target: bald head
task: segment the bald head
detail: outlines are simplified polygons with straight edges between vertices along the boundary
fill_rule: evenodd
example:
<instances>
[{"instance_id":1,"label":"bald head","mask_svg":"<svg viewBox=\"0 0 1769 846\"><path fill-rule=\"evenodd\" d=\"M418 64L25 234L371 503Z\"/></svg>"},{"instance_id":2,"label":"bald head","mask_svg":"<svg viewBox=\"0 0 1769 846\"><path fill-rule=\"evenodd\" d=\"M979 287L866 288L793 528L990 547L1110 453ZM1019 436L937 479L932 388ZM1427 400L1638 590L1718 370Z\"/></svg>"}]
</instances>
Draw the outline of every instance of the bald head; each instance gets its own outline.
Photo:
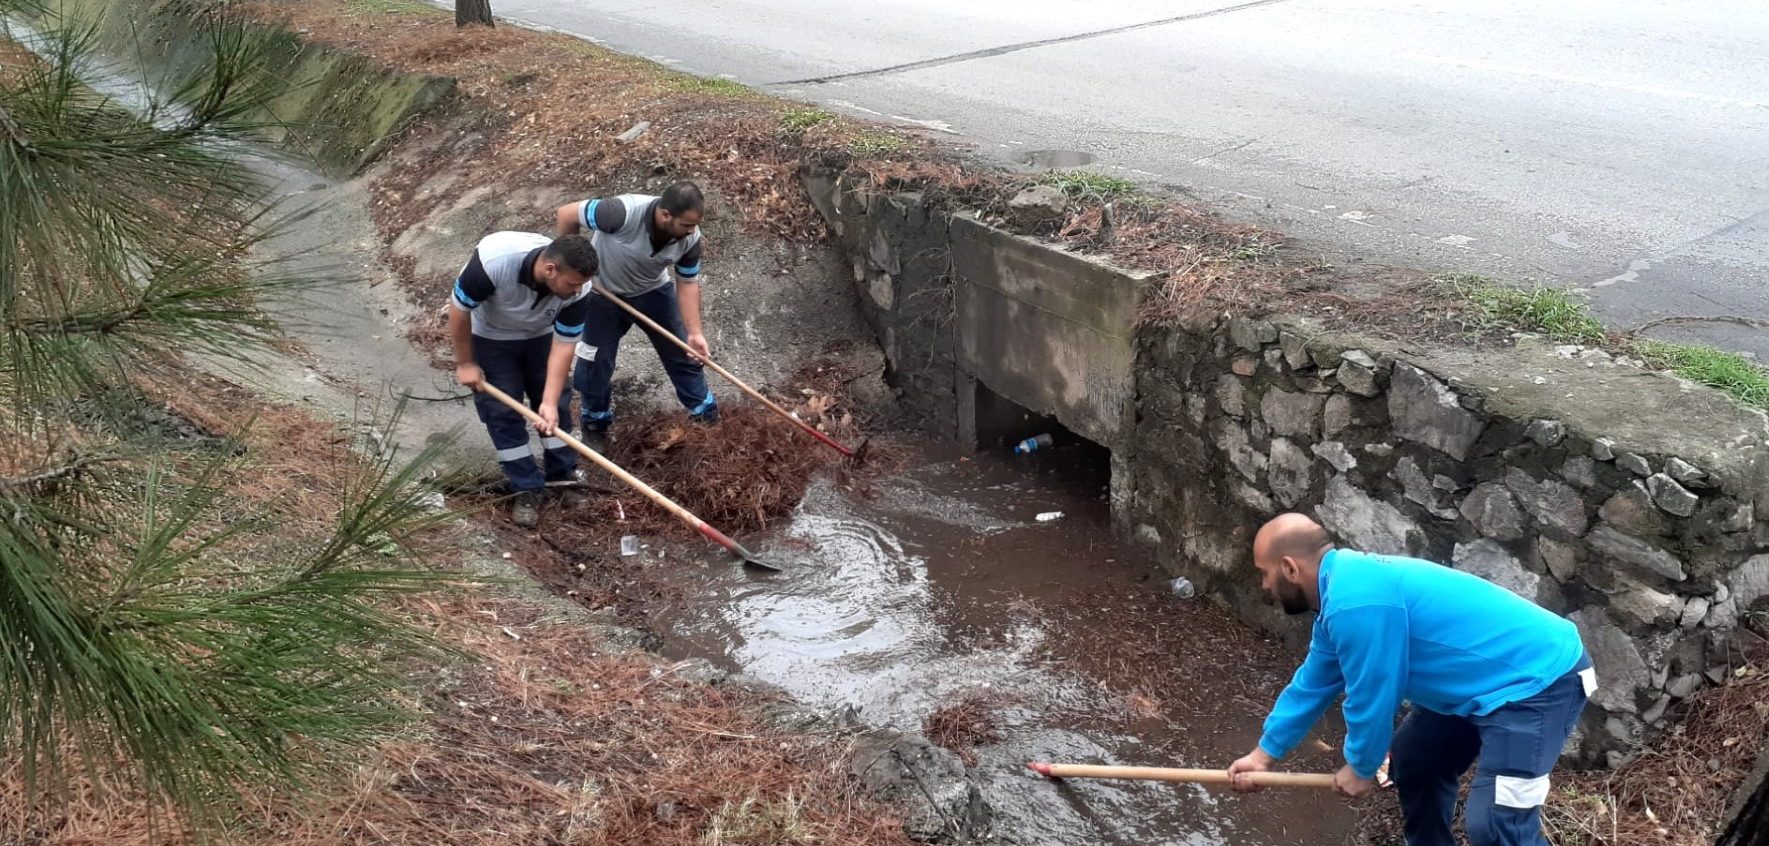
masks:
<instances>
[{"instance_id":1,"label":"bald head","mask_svg":"<svg viewBox=\"0 0 1769 846\"><path fill-rule=\"evenodd\" d=\"M1272 559L1288 557L1303 560L1316 559L1331 546L1331 540L1325 529L1313 519L1301 513L1285 513L1269 521L1261 527L1254 540L1254 554L1256 559Z\"/></svg>"},{"instance_id":2,"label":"bald head","mask_svg":"<svg viewBox=\"0 0 1769 846\"><path fill-rule=\"evenodd\" d=\"M1310 517L1297 513L1285 513L1269 521L1261 527L1253 541L1253 561L1262 574L1262 587L1278 601L1287 613L1296 614L1319 609L1319 567L1323 556L1333 546L1330 537L1323 527Z\"/></svg>"}]
</instances>

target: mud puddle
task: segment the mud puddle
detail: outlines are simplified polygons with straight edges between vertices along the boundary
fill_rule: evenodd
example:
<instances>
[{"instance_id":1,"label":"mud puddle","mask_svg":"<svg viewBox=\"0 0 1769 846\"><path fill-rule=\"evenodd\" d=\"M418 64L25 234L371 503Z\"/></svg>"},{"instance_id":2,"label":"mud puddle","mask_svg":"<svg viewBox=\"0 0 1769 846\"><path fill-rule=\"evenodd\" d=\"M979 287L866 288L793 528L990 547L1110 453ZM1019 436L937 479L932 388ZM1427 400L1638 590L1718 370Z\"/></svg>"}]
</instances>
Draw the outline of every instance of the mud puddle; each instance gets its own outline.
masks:
<instances>
[{"instance_id":1,"label":"mud puddle","mask_svg":"<svg viewBox=\"0 0 1769 846\"><path fill-rule=\"evenodd\" d=\"M1355 814L1331 796L1292 792L1246 797L1189 786L1083 780L1053 785L1025 769L1027 760L1221 767L1253 746L1264 711L1294 665L1289 657L1202 599L1177 599L1147 554L1113 539L1100 472L1077 482L1073 460L1059 452L1020 458L968 457L928 450L909 456L905 468L861 495L822 482L814 486L788 525L759 542L768 556L794 568L788 576L756 577L734 567L667 566L676 598L650 610L651 622L672 658L701 657L783 687L803 702L822 707L854 706L866 723L918 731L929 713L975 695L994 703L1002 740L977 748L973 774L995 812L997 837L1009 842L1048 844L1320 844L1346 841ZM1319 751L1292 766L1331 770L1335 757Z\"/></svg>"}]
</instances>

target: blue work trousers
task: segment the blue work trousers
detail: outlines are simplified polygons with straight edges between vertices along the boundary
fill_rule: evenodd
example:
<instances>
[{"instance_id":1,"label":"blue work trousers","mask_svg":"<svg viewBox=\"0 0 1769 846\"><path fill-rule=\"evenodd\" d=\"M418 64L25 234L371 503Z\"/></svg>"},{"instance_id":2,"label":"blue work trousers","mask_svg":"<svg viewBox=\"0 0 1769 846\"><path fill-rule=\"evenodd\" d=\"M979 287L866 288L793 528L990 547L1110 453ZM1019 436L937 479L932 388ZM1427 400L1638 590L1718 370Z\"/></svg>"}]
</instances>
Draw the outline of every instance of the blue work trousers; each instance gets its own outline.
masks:
<instances>
[{"instance_id":1,"label":"blue work trousers","mask_svg":"<svg viewBox=\"0 0 1769 846\"><path fill-rule=\"evenodd\" d=\"M546 482L571 479L576 467L577 455L558 437L542 437L546 470L537 466L530 442L529 423L514 410L485 394L475 393L474 402L479 418L485 424L496 451L496 456L514 491L519 492L541 490ZM534 409L538 409L544 393L548 358L554 342L553 334L525 340L493 340L474 335L472 341L475 360L483 371L487 382ZM569 421L570 394L562 391L559 403L559 420Z\"/></svg>"},{"instance_id":2,"label":"blue work trousers","mask_svg":"<svg viewBox=\"0 0 1769 846\"><path fill-rule=\"evenodd\" d=\"M584 336L584 343L594 349L593 360L577 359L573 378L574 386L580 393L583 432L606 432L614 417L611 402L611 385L620 342L636 321L603 294L590 298ZM676 391L678 399L690 415L706 423L717 419L716 402L706 383L703 366L666 338L644 327ZM679 338L686 338L674 284L634 297L622 297L623 301Z\"/></svg>"},{"instance_id":3,"label":"blue work trousers","mask_svg":"<svg viewBox=\"0 0 1769 846\"><path fill-rule=\"evenodd\" d=\"M1467 837L1474 846L1548 846L1541 829L1541 807L1549 789L1549 776L1586 703L1588 681L1594 688L1589 659L1581 659L1580 665L1534 696L1502 706L1489 714L1464 717L1443 714L1414 706L1394 735L1390 755L1390 771L1402 808L1406 846L1455 846L1452 823L1462 774L1479 761L1464 815Z\"/></svg>"}]
</instances>

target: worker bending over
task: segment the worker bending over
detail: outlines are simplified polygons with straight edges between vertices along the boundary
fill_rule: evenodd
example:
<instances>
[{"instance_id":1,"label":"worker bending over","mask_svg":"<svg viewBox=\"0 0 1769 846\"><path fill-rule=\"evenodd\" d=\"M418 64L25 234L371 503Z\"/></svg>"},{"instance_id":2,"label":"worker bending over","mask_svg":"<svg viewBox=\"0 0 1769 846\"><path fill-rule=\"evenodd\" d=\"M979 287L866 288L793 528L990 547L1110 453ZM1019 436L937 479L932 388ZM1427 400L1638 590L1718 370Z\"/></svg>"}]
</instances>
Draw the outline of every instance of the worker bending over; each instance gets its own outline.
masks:
<instances>
[{"instance_id":1,"label":"worker bending over","mask_svg":"<svg viewBox=\"0 0 1769 846\"><path fill-rule=\"evenodd\" d=\"M1497 585L1470 574L1420 560L1335 549L1323 527L1305 515L1284 514L1261 527L1252 551L1265 588L1289 614L1317 611L1307 657L1275 703L1256 749L1228 768L1237 791L1257 790L1243 775L1266 770L1293 749L1334 700L1344 694L1345 766L1335 775L1335 788L1350 798L1367 794L1386 755L1401 804L1407 846L1453 846L1452 822L1461 774L1479 762L1464 816L1468 837L1475 846L1546 846L1539 813L1549 789L1549 775L1597 682L1574 624ZM1393 718L1404 700L1413 706L1397 730Z\"/></svg>"},{"instance_id":2,"label":"worker bending over","mask_svg":"<svg viewBox=\"0 0 1769 846\"><path fill-rule=\"evenodd\" d=\"M575 476L576 456L555 431L561 417L567 416L570 398L564 387L576 344L584 332L591 278L598 272L598 257L589 239L577 235L555 239L522 232L497 232L482 238L456 280L451 299L449 329L455 356L457 382L475 392L475 407L492 440L496 456L513 490L512 521L523 527L536 526L545 482L570 480ZM535 464L525 417L482 391L487 383L526 403L544 419L538 430L544 452L545 470Z\"/></svg>"},{"instance_id":3,"label":"worker bending over","mask_svg":"<svg viewBox=\"0 0 1769 846\"><path fill-rule=\"evenodd\" d=\"M605 293L617 297L685 342L695 355L687 353L644 326L683 406L695 422L714 423L718 415L716 401L707 386L701 361L710 355L701 320L701 236L699 230L705 203L701 190L690 181L669 185L660 196L630 194L566 204L556 211L556 234L563 236L589 229L602 266L597 282ZM599 295L588 304L587 325L572 382L580 394L583 441L602 452L614 417L610 388L620 342L635 321L630 314Z\"/></svg>"}]
</instances>

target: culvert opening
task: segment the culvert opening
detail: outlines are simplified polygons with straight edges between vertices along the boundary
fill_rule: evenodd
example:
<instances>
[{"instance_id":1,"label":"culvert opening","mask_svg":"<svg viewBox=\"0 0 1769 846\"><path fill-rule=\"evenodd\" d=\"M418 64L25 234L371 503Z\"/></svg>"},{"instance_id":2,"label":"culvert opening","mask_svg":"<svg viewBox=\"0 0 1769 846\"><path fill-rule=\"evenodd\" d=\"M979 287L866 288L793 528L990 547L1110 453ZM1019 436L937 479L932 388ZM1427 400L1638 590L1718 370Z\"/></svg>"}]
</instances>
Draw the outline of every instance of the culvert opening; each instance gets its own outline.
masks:
<instances>
[{"instance_id":1,"label":"culvert opening","mask_svg":"<svg viewBox=\"0 0 1769 846\"><path fill-rule=\"evenodd\" d=\"M981 451L1005 454L1021 469L1041 477L1041 481L1073 492L1104 496L1109 492L1112 456L1109 449L1072 431L1052 416L1036 412L999 395L978 381L975 387L975 415L976 447ZM1016 446L1029 439L1037 440L1037 448L1029 452L1015 453Z\"/></svg>"}]
</instances>

